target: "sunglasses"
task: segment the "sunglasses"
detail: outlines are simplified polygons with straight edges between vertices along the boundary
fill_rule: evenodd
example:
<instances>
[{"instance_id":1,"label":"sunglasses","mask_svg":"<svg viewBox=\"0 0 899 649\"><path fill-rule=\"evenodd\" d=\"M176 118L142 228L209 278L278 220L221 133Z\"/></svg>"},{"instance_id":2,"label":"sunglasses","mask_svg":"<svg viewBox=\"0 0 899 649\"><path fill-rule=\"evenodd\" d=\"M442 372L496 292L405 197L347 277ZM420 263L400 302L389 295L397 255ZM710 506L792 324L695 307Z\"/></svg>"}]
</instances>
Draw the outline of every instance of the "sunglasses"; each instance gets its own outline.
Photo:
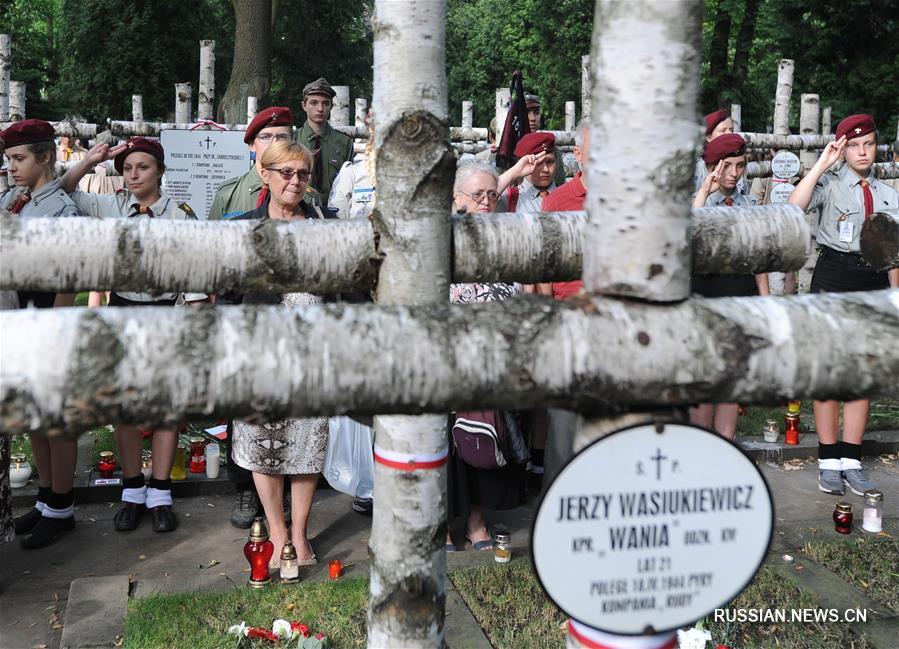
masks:
<instances>
[{"instance_id":1,"label":"sunglasses","mask_svg":"<svg viewBox=\"0 0 899 649\"><path fill-rule=\"evenodd\" d=\"M311 177L311 172L308 170L297 170L290 168L283 168L267 167L266 170L277 172L285 181L289 181L293 179L295 175L298 176L301 181L308 181Z\"/></svg>"}]
</instances>

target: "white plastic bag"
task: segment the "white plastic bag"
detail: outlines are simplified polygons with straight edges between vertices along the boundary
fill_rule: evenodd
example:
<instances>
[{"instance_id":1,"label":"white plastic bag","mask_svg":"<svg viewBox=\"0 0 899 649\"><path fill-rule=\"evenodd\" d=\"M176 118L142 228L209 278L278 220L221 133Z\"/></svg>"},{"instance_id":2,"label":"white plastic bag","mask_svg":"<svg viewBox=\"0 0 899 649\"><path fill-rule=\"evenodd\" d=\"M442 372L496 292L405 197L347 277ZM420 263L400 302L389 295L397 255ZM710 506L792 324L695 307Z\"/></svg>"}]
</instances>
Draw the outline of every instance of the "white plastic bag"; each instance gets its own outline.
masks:
<instances>
[{"instance_id":1,"label":"white plastic bag","mask_svg":"<svg viewBox=\"0 0 899 649\"><path fill-rule=\"evenodd\" d=\"M373 429L358 423L348 417L342 416L329 418L329 441L323 471L324 476L332 488L348 495L358 498L372 498L374 475L373 444Z\"/></svg>"}]
</instances>

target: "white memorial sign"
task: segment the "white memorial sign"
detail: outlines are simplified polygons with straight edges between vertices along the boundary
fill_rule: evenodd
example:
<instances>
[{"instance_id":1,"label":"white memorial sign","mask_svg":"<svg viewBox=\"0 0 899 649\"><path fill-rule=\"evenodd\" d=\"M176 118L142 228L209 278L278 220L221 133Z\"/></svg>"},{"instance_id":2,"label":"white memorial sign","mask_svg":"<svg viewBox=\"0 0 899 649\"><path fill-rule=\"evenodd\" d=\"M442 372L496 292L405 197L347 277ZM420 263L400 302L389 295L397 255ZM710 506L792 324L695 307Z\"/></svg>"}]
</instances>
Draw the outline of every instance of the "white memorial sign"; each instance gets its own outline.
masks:
<instances>
[{"instance_id":1,"label":"white memorial sign","mask_svg":"<svg viewBox=\"0 0 899 649\"><path fill-rule=\"evenodd\" d=\"M536 574L547 595L571 618L603 632L625 635L666 632L691 624L736 597L755 575L767 552L773 528L773 503L765 481L754 462L732 443L706 429L679 423L639 425L615 432L581 451L566 465L544 495L534 523L531 546Z\"/></svg>"},{"instance_id":2,"label":"white memorial sign","mask_svg":"<svg viewBox=\"0 0 899 649\"><path fill-rule=\"evenodd\" d=\"M795 188L795 186L787 182L777 182L772 179L773 185L770 194L770 200L771 204L783 204L787 203L790 195Z\"/></svg>"},{"instance_id":3,"label":"white memorial sign","mask_svg":"<svg viewBox=\"0 0 899 649\"><path fill-rule=\"evenodd\" d=\"M187 202L201 220L206 218L218 187L226 180L242 175L250 169L249 152L243 140L245 131L189 130L162 130L160 139L165 152L166 169L165 178L165 192L178 202Z\"/></svg>"},{"instance_id":4,"label":"white memorial sign","mask_svg":"<svg viewBox=\"0 0 899 649\"><path fill-rule=\"evenodd\" d=\"M789 151L779 151L774 157L771 162L771 172L774 177L782 179L789 179L797 175L800 169L800 161L797 155Z\"/></svg>"}]
</instances>

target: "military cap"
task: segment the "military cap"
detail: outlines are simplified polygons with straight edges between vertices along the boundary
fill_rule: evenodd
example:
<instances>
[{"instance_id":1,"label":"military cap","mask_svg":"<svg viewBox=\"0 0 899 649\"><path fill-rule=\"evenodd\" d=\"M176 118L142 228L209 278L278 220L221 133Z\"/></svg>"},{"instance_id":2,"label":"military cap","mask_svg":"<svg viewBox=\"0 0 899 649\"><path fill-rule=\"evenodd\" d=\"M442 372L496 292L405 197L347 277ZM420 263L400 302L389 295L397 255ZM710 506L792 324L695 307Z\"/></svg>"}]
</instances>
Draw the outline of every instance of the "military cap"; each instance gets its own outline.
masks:
<instances>
[{"instance_id":1,"label":"military cap","mask_svg":"<svg viewBox=\"0 0 899 649\"><path fill-rule=\"evenodd\" d=\"M303 89L303 97L312 94L317 94L326 95L332 98L337 94L325 78L320 78L307 84Z\"/></svg>"},{"instance_id":2,"label":"military cap","mask_svg":"<svg viewBox=\"0 0 899 649\"><path fill-rule=\"evenodd\" d=\"M249 123L245 132L244 142L248 144L255 138L262 129L277 126L283 126L292 127L294 124L294 119L291 108L277 106L265 109L257 113L253 120Z\"/></svg>"},{"instance_id":3,"label":"military cap","mask_svg":"<svg viewBox=\"0 0 899 649\"><path fill-rule=\"evenodd\" d=\"M126 149L115 157L114 162L114 166L117 172L122 173L125 160L132 152L145 152L156 158L160 165L164 165L164 151L162 146L159 141L145 137L136 136L128 139L126 143Z\"/></svg>"},{"instance_id":4,"label":"military cap","mask_svg":"<svg viewBox=\"0 0 899 649\"><path fill-rule=\"evenodd\" d=\"M722 109L709 114L704 117L706 129L705 133L706 136L711 135L716 126L726 119L730 118L730 113L727 109Z\"/></svg>"},{"instance_id":5,"label":"military cap","mask_svg":"<svg viewBox=\"0 0 899 649\"><path fill-rule=\"evenodd\" d=\"M11 148L22 145L43 142L53 141L55 135L55 131L50 123L39 119L25 119L14 123L0 133L0 137L5 143L6 148Z\"/></svg>"},{"instance_id":6,"label":"military cap","mask_svg":"<svg viewBox=\"0 0 899 649\"><path fill-rule=\"evenodd\" d=\"M876 124L874 119L871 115L865 114L855 114L845 118L837 125L835 137L838 141L844 134L848 140L868 134L876 131Z\"/></svg>"},{"instance_id":7,"label":"military cap","mask_svg":"<svg viewBox=\"0 0 899 649\"><path fill-rule=\"evenodd\" d=\"M539 96L529 93L525 93L524 96L525 102L525 106L528 108L535 107L540 108L541 104Z\"/></svg>"},{"instance_id":8,"label":"military cap","mask_svg":"<svg viewBox=\"0 0 899 649\"><path fill-rule=\"evenodd\" d=\"M519 158L527 155L543 152L553 153L555 149L555 138L553 134L548 132L538 132L536 133L529 133L523 136L518 142L514 150L514 155Z\"/></svg>"},{"instance_id":9,"label":"military cap","mask_svg":"<svg viewBox=\"0 0 899 649\"><path fill-rule=\"evenodd\" d=\"M703 159L707 164L716 164L722 159L743 154L745 150L745 141L739 134L733 133L724 133L706 144Z\"/></svg>"}]
</instances>

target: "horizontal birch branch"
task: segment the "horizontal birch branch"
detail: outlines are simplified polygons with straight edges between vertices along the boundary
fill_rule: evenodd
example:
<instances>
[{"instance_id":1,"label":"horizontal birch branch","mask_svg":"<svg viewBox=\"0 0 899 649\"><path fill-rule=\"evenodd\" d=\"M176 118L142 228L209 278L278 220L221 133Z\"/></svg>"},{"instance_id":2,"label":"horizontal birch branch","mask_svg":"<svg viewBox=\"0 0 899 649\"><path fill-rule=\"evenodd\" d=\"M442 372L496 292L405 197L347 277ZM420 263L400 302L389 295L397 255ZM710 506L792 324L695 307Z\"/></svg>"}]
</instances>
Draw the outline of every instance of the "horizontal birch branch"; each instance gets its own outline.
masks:
<instances>
[{"instance_id":1,"label":"horizontal birch branch","mask_svg":"<svg viewBox=\"0 0 899 649\"><path fill-rule=\"evenodd\" d=\"M0 289L35 290L71 292L88 290L224 292L269 290L274 291L302 290L319 293L370 289L374 285L379 257L369 220L306 221L290 223L239 221L175 221L162 219L26 218L0 215ZM453 221L453 280L457 282L490 281L523 282L566 281L581 278L581 255L586 217L583 211L523 215L511 213L456 215ZM799 207L783 205L763 207L695 209L692 229L694 274L745 274L799 269L807 258L810 238L807 222Z\"/></svg>"},{"instance_id":2,"label":"horizontal birch branch","mask_svg":"<svg viewBox=\"0 0 899 649\"><path fill-rule=\"evenodd\" d=\"M748 162L745 173L745 178L767 178L772 176L770 161ZM875 163L872 168L875 176L879 179L888 179L899 178L899 164L892 162L885 162L883 163ZM801 166L798 175L800 178L805 176L808 170Z\"/></svg>"},{"instance_id":3,"label":"horizontal birch branch","mask_svg":"<svg viewBox=\"0 0 899 649\"><path fill-rule=\"evenodd\" d=\"M8 434L40 431L54 435L114 422L157 424L229 416L271 420L289 415L438 413L461 409L516 409L552 405L585 412L704 402L781 403L789 398L850 399L896 394L899 354L899 290L791 297L699 299L663 306L601 297L563 303L532 295L489 304L388 307L373 305L330 305L300 308L274 307L55 309L2 312L3 344L0 353L0 430ZM865 336L845 336L846 331L865 331Z\"/></svg>"}]
</instances>

